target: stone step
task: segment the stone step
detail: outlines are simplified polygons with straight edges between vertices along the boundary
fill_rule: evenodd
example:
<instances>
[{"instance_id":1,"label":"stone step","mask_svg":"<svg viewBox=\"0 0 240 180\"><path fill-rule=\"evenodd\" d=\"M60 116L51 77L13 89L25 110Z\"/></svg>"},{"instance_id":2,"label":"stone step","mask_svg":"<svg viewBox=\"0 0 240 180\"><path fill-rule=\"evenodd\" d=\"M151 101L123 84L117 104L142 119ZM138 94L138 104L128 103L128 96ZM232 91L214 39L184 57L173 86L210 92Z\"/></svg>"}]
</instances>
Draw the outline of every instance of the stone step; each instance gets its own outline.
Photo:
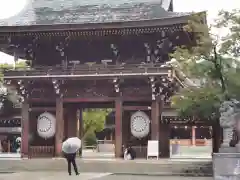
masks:
<instances>
[{"instance_id":1,"label":"stone step","mask_svg":"<svg viewBox=\"0 0 240 180\"><path fill-rule=\"evenodd\" d=\"M213 176L213 168L212 163L207 163L205 164L199 164L189 168L183 168L182 172L185 174L195 174L197 176Z\"/></svg>"}]
</instances>

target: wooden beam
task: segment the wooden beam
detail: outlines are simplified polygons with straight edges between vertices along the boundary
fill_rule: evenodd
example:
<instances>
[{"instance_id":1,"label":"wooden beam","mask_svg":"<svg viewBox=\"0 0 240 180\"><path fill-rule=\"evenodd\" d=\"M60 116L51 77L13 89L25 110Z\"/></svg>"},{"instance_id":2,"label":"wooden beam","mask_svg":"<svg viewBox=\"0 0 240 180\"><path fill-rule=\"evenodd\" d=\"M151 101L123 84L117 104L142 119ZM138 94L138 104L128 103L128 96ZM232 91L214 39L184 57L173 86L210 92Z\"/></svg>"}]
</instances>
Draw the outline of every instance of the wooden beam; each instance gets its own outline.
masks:
<instances>
[{"instance_id":1,"label":"wooden beam","mask_svg":"<svg viewBox=\"0 0 240 180\"><path fill-rule=\"evenodd\" d=\"M30 103L35 102L47 102L45 103L51 102L55 102L56 100L56 98L54 97L52 98L29 98L29 102L32 102Z\"/></svg>"},{"instance_id":2,"label":"wooden beam","mask_svg":"<svg viewBox=\"0 0 240 180\"><path fill-rule=\"evenodd\" d=\"M64 97L63 100L63 102L68 103L85 103L83 102L89 103L100 102L98 103L110 102L114 102L116 99L116 97ZM128 97L126 96L121 98L123 102L146 102L151 101L151 98L149 97ZM47 102L45 103L55 102L56 98L55 97L51 99L49 98L31 98L30 97L29 102Z\"/></svg>"},{"instance_id":3,"label":"wooden beam","mask_svg":"<svg viewBox=\"0 0 240 180\"><path fill-rule=\"evenodd\" d=\"M34 112L38 112L51 111L56 111L56 107L33 107L29 109L29 111Z\"/></svg>"},{"instance_id":4,"label":"wooden beam","mask_svg":"<svg viewBox=\"0 0 240 180\"><path fill-rule=\"evenodd\" d=\"M115 98L113 97L94 97L84 98L78 97L74 97L72 98L63 98L63 100L66 104L66 102L76 103L80 103L87 102L85 103L92 102L114 102L115 100Z\"/></svg>"},{"instance_id":5,"label":"wooden beam","mask_svg":"<svg viewBox=\"0 0 240 180\"><path fill-rule=\"evenodd\" d=\"M135 97L123 96L122 99L122 101L127 102L151 102L151 97Z\"/></svg>"},{"instance_id":6,"label":"wooden beam","mask_svg":"<svg viewBox=\"0 0 240 180\"><path fill-rule=\"evenodd\" d=\"M97 102L113 102L118 98L114 97L88 97L90 98L86 97L85 98L79 97L74 97L70 98L67 97L63 98L64 103L65 102L78 103L86 102L88 103L94 102L92 103ZM148 97L121 97L122 101L127 102L139 102L146 101L144 102L150 101L152 100Z\"/></svg>"},{"instance_id":7,"label":"wooden beam","mask_svg":"<svg viewBox=\"0 0 240 180\"><path fill-rule=\"evenodd\" d=\"M123 106L123 110L136 111L140 110L141 111L151 110L151 107L147 106Z\"/></svg>"}]
</instances>

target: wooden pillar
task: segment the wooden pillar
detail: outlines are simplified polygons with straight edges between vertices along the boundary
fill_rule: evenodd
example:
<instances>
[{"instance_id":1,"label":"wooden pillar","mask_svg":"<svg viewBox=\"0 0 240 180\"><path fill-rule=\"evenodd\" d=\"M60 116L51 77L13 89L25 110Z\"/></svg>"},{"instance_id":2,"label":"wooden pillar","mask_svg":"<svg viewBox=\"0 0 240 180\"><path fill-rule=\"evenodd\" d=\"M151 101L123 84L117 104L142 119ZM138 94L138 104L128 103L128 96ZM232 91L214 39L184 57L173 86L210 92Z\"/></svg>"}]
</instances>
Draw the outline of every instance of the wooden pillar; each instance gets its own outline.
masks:
<instances>
[{"instance_id":1,"label":"wooden pillar","mask_svg":"<svg viewBox=\"0 0 240 180\"><path fill-rule=\"evenodd\" d=\"M130 129L130 119L131 115L130 117L130 112L125 110L122 119L126 119L123 121L122 122L122 143L124 146L128 145L130 136L129 137Z\"/></svg>"},{"instance_id":2,"label":"wooden pillar","mask_svg":"<svg viewBox=\"0 0 240 180\"><path fill-rule=\"evenodd\" d=\"M61 97L57 97L56 102L56 125L55 142L55 156L61 156L62 153L61 148L62 143L64 136L63 138L64 134L64 119L63 114L64 116L63 111L63 101Z\"/></svg>"},{"instance_id":3,"label":"wooden pillar","mask_svg":"<svg viewBox=\"0 0 240 180\"><path fill-rule=\"evenodd\" d=\"M158 140L159 142L159 157L166 158L170 157L170 128L169 124L164 124L160 123L161 119L161 113L163 105L163 102L160 98L152 102L151 111L151 120L152 118L151 125L151 139L154 140Z\"/></svg>"},{"instance_id":4,"label":"wooden pillar","mask_svg":"<svg viewBox=\"0 0 240 180\"><path fill-rule=\"evenodd\" d=\"M159 156L161 152L160 147L161 145L159 139L159 126L160 128L159 123L160 123L159 112L160 107L159 106L159 101L155 100L156 101L152 101L151 110L151 140L157 140L159 145Z\"/></svg>"},{"instance_id":5,"label":"wooden pillar","mask_svg":"<svg viewBox=\"0 0 240 180\"><path fill-rule=\"evenodd\" d=\"M122 118L123 114L122 101L121 99L117 99L115 102L115 156L116 158L120 158L122 154Z\"/></svg>"},{"instance_id":6,"label":"wooden pillar","mask_svg":"<svg viewBox=\"0 0 240 180\"><path fill-rule=\"evenodd\" d=\"M159 109L160 111L159 102L157 101L153 101L151 107L151 140L159 140L159 119L160 121L159 114Z\"/></svg>"},{"instance_id":7,"label":"wooden pillar","mask_svg":"<svg viewBox=\"0 0 240 180\"><path fill-rule=\"evenodd\" d=\"M22 116L21 125L22 129L21 134L22 141L21 142L21 155L23 158L28 157L29 153L29 105L27 99L25 99L22 105L22 110L21 114Z\"/></svg>"},{"instance_id":8,"label":"wooden pillar","mask_svg":"<svg viewBox=\"0 0 240 180\"><path fill-rule=\"evenodd\" d=\"M84 139L83 140L84 131L84 127L83 120L83 116L82 112L83 114L83 110L81 107L78 111L78 115L77 113L78 119L78 130L77 130L79 134L78 135L78 136L81 140L82 146L83 147L84 143L83 145L84 141L83 143ZM82 148L79 150L79 154L81 158L82 156Z\"/></svg>"},{"instance_id":9,"label":"wooden pillar","mask_svg":"<svg viewBox=\"0 0 240 180\"><path fill-rule=\"evenodd\" d=\"M191 143L194 147L196 144L196 126L192 126L192 131L191 135L192 133Z\"/></svg>"},{"instance_id":10,"label":"wooden pillar","mask_svg":"<svg viewBox=\"0 0 240 180\"><path fill-rule=\"evenodd\" d=\"M75 107L71 107L67 109L68 113L67 111L67 118L65 123L67 124L67 135L68 139L70 137L76 137L78 136L77 131L78 131L77 128L78 130L77 123L78 125L77 113L77 109Z\"/></svg>"},{"instance_id":11,"label":"wooden pillar","mask_svg":"<svg viewBox=\"0 0 240 180\"><path fill-rule=\"evenodd\" d=\"M160 158L169 158L170 156L170 136L171 128L169 124L160 124L159 133L159 144Z\"/></svg>"},{"instance_id":12,"label":"wooden pillar","mask_svg":"<svg viewBox=\"0 0 240 180\"><path fill-rule=\"evenodd\" d=\"M218 153L219 151L220 146L222 142L222 128L220 126L219 121L215 122L214 123L212 126L212 152L214 153Z\"/></svg>"}]
</instances>

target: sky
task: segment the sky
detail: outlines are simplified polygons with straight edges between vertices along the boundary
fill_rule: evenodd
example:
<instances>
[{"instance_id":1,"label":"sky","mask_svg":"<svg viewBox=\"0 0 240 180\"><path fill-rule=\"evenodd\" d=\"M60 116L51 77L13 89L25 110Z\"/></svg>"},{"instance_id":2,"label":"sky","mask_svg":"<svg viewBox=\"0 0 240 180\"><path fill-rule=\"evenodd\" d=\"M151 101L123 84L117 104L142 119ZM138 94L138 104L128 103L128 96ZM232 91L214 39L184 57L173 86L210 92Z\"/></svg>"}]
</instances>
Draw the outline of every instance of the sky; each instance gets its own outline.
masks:
<instances>
[{"instance_id":1,"label":"sky","mask_svg":"<svg viewBox=\"0 0 240 180\"><path fill-rule=\"evenodd\" d=\"M211 23L214 21L212 20L216 18L219 11L219 10L223 9L226 10L230 10L238 8L239 10L240 6L240 0L173 0L174 4L174 11L181 12L198 11L196 12L203 11L207 11L208 15L208 22Z\"/></svg>"},{"instance_id":2,"label":"sky","mask_svg":"<svg viewBox=\"0 0 240 180\"><path fill-rule=\"evenodd\" d=\"M24 7L28 4L29 0L0 0L0 19L3 19L8 18L15 15L19 14L23 9L24 11Z\"/></svg>"},{"instance_id":3,"label":"sky","mask_svg":"<svg viewBox=\"0 0 240 180\"><path fill-rule=\"evenodd\" d=\"M219 10L223 9L226 10L230 10L236 8L240 8L240 0L173 0L174 7L174 11L179 12L190 12L194 11L196 12L203 11L207 11L208 17L208 24L212 24L216 18ZM5 19L16 15L20 13L28 3L31 0L0 0L0 19ZM10 56L0 52L0 63L12 63L14 62L13 57ZM221 33L225 33L225 31L220 31L219 29L218 33L223 34Z\"/></svg>"}]
</instances>

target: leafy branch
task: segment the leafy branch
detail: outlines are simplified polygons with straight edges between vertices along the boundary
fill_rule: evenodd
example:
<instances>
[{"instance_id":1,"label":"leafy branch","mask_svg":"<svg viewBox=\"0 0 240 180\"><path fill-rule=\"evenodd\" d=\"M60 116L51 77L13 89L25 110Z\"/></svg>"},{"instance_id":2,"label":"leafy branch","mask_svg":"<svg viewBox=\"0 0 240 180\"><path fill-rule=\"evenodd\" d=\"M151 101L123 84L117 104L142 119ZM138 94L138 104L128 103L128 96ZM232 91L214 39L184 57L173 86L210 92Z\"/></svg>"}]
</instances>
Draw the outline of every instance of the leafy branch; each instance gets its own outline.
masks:
<instances>
[{"instance_id":1,"label":"leafy branch","mask_svg":"<svg viewBox=\"0 0 240 180\"><path fill-rule=\"evenodd\" d=\"M240 38L239 33L240 20L239 15L239 9L238 11L228 12L220 12L216 27L228 26L231 22L230 30L231 34L229 34L225 37L221 39L217 38L209 33L211 29L208 28L206 24L204 24L204 15L201 14L195 15L190 19L188 24L184 28L186 32L194 35L194 47L178 47L172 56L175 60L179 70L191 80L198 80L201 84L197 83L196 86L186 86L185 88L172 98L172 105L178 110L181 115L186 115L202 117L206 119L206 117L218 117L218 109L221 102L226 99L233 98L239 98L240 96L238 91L240 88L240 83L236 83L236 77L240 77L239 64L235 57L239 51L236 51L239 47L238 43L234 44L232 40L239 42ZM232 67L234 62L237 67Z\"/></svg>"}]
</instances>

